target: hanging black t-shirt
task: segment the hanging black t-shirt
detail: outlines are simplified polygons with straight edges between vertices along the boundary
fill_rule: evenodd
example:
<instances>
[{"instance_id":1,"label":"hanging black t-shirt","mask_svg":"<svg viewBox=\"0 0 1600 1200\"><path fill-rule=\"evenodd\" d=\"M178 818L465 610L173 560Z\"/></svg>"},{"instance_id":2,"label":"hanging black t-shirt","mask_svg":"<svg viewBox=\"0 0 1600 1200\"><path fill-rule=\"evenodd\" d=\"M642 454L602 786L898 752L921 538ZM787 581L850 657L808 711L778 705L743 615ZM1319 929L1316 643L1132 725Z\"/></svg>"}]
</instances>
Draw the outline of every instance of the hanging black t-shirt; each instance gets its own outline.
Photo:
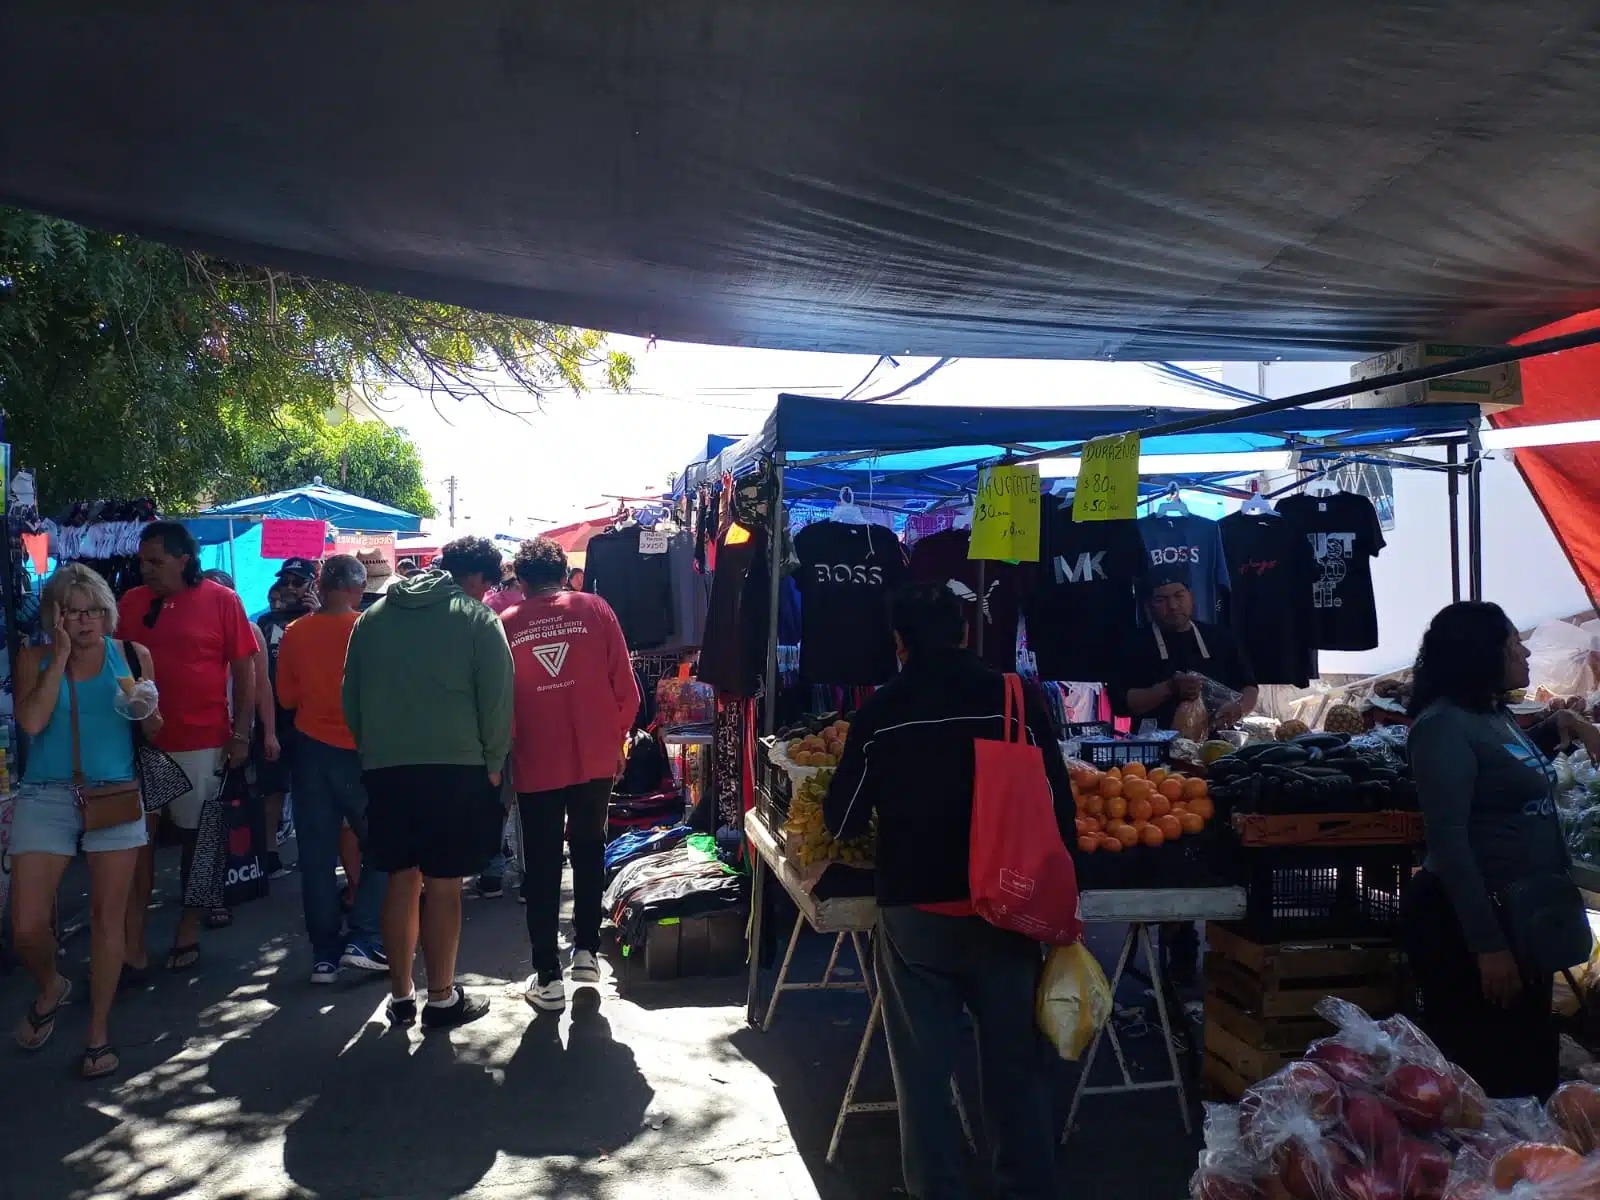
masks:
<instances>
[{"instance_id":1,"label":"hanging black t-shirt","mask_svg":"<svg viewBox=\"0 0 1600 1200\"><path fill-rule=\"evenodd\" d=\"M1028 647L1035 657L1040 678L1049 680L1104 683L1112 676L1119 648L1135 628L1137 607L1136 588L1148 558L1135 521L1073 522L1069 506L1055 497L1046 497L1042 521L1040 562L1025 606Z\"/></svg>"},{"instance_id":2,"label":"hanging black t-shirt","mask_svg":"<svg viewBox=\"0 0 1600 1200\"><path fill-rule=\"evenodd\" d=\"M1370 561L1386 546L1376 511L1370 500L1357 494L1342 492L1329 496L1292 496L1279 503L1278 510L1283 518L1295 524L1305 534L1315 560L1311 589L1318 648L1331 650L1366 650L1378 646L1379 635Z\"/></svg>"},{"instance_id":3,"label":"hanging black t-shirt","mask_svg":"<svg viewBox=\"0 0 1600 1200\"><path fill-rule=\"evenodd\" d=\"M968 648L981 654L983 660L1005 672L1016 671L1016 645L1023 570L1020 566L1002 561L970 560L970 530L949 529L918 539L910 554L910 577L914 580L946 584L961 599L968 627Z\"/></svg>"},{"instance_id":4,"label":"hanging black t-shirt","mask_svg":"<svg viewBox=\"0 0 1600 1200\"><path fill-rule=\"evenodd\" d=\"M1230 630L1222 626L1194 621L1184 633L1158 633L1153 627L1140 627L1122 644L1110 687L1113 710L1119 715L1132 717L1137 722L1148 716L1155 719L1159 728L1170 729L1179 700L1172 696L1154 711L1136 716L1127 706L1128 690L1154 686L1181 673L1202 674L1238 692L1258 682L1251 661Z\"/></svg>"},{"instance_id":5,"label":"hanging black t-shirt","mask_svg":"<svg viewBox=\"0 0 1600 1200\"><path fill-rule=\"evenodd\" d=\"M758 529L746 537L744 527L735 525L716 548L716 569L713 575L704 635L695 675L724 694L739 697L754 697L762 685L766 664L770 570L766 531Z\"/></svg>"},{"instance_id":6,"label":"hanging black t-shirt","mask_svg":"<svg viewBox=\"0 0 1600 1200\"><path fill-rule=\"evenodd\" d=\"M640 551L641 526L632 525L593 537L586 549L585 591L600 595L616 614L630 651L648 650L662 646L674 633L674 609L672 581L667 552L643 555Z\"/></svg>"},{"instance_id":7,"label":"hanging black t-shirt","mask_svg":"<svg viewBox=\"0 0 1600 1200\"><path fill-rule=\"evenodd\" d=\"M893 530L877 525L822 521L805 527L794 537L794 547L801 564L795 575L800 586L802 631L800 673L811 684L880 685L896 675L896 664L888 600L891 589L907 577L907 566L903 550Z\"/></svg>"},{"instance_id":8,"label":"hanging black t-shirt","mask_svg":"<svg viewBox=\"0 0 1600 1200\"><path fill-rule=\"evenodd\" d=\"M1254 666L1258 682L1306 686L1316 672L1315 622L1311 587L1315 571L1311 548L1301 529L1280 515L1237 513L1222 518L1220 528L1231 587L1227 603L1229 624Z\"/></svg>"}]
</instances>

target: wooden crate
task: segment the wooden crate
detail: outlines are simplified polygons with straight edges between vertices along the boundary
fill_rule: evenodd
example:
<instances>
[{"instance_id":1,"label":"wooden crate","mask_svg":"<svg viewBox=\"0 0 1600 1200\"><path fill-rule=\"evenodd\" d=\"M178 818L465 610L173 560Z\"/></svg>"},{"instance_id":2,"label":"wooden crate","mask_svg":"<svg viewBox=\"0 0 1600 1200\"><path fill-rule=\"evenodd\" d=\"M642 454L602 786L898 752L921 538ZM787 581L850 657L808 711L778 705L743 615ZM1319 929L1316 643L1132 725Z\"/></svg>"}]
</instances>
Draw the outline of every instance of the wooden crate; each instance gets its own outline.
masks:
<instances>
[{"instance_id":1,"label":"wooden crate","mask_svg":"<svg viewBox=\"0 0 1600 1200\"><path fill-rule=\"evenodd\" d=\"M1207 1051L1203 1059L1201 1077L1207 1091L1212 1098L1228 1101L1237 1101L1256 1080L1248 1080L1239 1075L1223 1060Z\"/></svg>"},{"instance_id":2,"label":"wooden crate","mask_svg":"<svg viewBox=\"0 0 1600 1200\"><path fill-rule=\"evenodd\" d=\"M1232 826L1244 847L1292 846L1368 846L1420 844L1425 840L1422 813L1405 811L1381 811L1366 813L1325 813L1281 814L1233 813Z\"/></svg>"},{"instance_id":3,"label":"wooden crate","mask_svg":"<svg viewBox=\"0 0 1600 1200\"><path fill-rule=\"evenodd\" d=\"M1272 943L1255 942L1226 924L1207 925L1209 948L1205 965L1205 1081L1220 1094L1230 1097L1300 1057L1309 1043L1334 1032L1333 1026L1316 1014L1316 1005L1327 995L1342 997L1379 1016L1396 1010L1403 995L1404 976L1396 943L1383 939L1331 939L1320 941Z\"/></svg>"}]
</instances>

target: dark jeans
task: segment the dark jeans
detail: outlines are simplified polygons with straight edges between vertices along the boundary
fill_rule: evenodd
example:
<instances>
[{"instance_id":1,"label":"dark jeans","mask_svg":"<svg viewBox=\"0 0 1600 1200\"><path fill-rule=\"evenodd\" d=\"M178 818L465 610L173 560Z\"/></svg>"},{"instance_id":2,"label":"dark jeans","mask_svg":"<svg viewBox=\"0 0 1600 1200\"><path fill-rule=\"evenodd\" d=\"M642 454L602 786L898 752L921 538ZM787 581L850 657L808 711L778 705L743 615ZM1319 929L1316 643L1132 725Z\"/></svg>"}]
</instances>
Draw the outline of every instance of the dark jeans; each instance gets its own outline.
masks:
<instances>
[{"instance_id":1,"label":"dark jeans","mask_svg":"<svg viewBox=\"0 0 1600 1200\"><path fill-rule=\"evenodd\" d=\"M971 1014L977 1038L983 1120L991 1143L996 1194L1010 1198L1055 1197L1053 1108L1047 1080L1045 1047L1035 1028L1034 998L1042 960L1037 942L992 926L980 918L937 916L906 905L881 909L876 948L876 967L898 1104L905 1186L917 1200L966 1197L965 1138L951 1101L950 1084L962 1035L962 1007Z\"/></svg>"},{"instance_id":2,"label":"dark jeans","mask_svg":"<svg viewBox=\"0 0 1600 1200\"><path fill-rule=\"evenodd\" d=\"M600 945L601 903L604 890L604 858L606 827L612 779L602 778L555 790L518 794L526 872L523 886L533 967L542 983L561 975L558 936L561 893L563 830L570 850L574 895L574 949L598 952Z\"/></svg>"},{"instance_id":3,"label":"dark jeans","mask_svg":"<svg viewBox=\"0 0 1600 1200\"><path fill-rule=\"evenodd\" d=\"M381 943L380 915L388 877L368 862L367 800L358 753L299 734L292 769L292 785L295 807L304 915L315 961L338 963L343 945L336 869L339 862L339 842L342 825L348 821L362 848L363 862L349 919L349 938L373 946Z\"/></svg>"},{"instance_id":4,"label":"dark jeans","mask_svg":"<svg viewBox=\"0 0 1600 1200\"><path fill-rule=\"evenodd\" d=\"M1421 999L1420 1025L1447 1058L1471 1074L1492 1098L1535 1096L1545 1101L1559 1081L1559 1025L1552 1014L1553 978L1525 976L1522 998L1512 1009L1502 1009L1485 999L1476 957L1467 947L1455 910L1442 881L1430 871L1418 871L1408 886L1402 901L1402 938Z\"/></svg>"}]
</instances>

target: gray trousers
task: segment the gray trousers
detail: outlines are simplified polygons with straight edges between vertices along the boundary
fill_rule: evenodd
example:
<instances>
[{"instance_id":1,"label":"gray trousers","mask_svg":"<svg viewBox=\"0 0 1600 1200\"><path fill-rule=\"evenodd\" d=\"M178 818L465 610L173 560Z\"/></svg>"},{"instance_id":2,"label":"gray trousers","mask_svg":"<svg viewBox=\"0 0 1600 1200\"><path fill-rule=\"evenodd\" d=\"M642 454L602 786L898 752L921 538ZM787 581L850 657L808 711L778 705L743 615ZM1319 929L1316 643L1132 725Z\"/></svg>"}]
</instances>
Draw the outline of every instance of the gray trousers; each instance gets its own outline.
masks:
<instances>
[{"instance_id":1,"label":"gray trousers","mask_svg":"<svg viewBox=\"0 0 1600 1200\"><path fill-rule=\"evenodd\" d=\"M876 967L897 1098L906 1190L917 1200L955 1200L969 1196L966 1178L966 1140L951 1100L950 1083L962 1038L962 1007L971 1014L977 1038L983 1121L993 1152L995 1193L1009 1198L1055 1198L1055 1124L1048 1080L1046 1046L1035 1027L1034 996L1042 959L1036 942L996 928L978 917L949 917L898 906L881 909L876 946Z\"/></svg>"}]
</instances>

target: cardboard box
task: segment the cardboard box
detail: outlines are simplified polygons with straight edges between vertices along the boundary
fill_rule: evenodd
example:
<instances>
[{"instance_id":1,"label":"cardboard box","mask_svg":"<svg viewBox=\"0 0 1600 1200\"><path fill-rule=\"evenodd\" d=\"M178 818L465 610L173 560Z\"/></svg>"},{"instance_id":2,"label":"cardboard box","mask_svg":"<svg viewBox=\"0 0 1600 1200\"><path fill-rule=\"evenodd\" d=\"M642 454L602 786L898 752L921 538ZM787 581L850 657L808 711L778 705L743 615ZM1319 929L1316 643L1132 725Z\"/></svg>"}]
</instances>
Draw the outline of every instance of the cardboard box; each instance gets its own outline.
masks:
<instances>
[{"instance_id":1,"label":"cardboard box","mask_svg":"<svg viewBox=\"0 0 1600 1200\"><path fill-rule=\"evenodd\" d=\"M1354 395L1348 403L1354 408L1380 408L1440 404L1476 403L1486 413L1522 406L1520 363L1513 362L1493 367L1421 382L1383 388ZM1367 379L1474 356L1500 348L1419 342L1398 348L1355 364L1351 368L1351 380Z\"/></svg>"}]
</instances>

